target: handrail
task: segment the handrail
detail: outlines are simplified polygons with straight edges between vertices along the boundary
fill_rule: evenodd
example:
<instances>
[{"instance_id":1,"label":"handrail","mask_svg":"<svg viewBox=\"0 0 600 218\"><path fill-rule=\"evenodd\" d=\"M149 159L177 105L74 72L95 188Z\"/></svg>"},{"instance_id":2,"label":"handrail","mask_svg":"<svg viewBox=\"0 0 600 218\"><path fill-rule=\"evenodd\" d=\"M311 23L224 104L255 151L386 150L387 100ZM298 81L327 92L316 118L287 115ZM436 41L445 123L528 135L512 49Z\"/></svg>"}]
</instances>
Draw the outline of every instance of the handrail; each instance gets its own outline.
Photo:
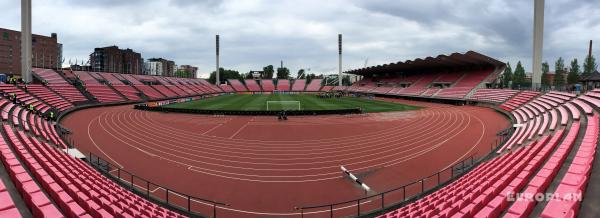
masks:
<instances>
[{"instance_id":1,"label":"handrail","mask_svg":"<svg viewBox=\"0 0 600 218\"><path fill-rule=\"evenodd\" d=\"M192 215L201 215L200 211L192 206L204 205L212 208L212 217L216 217L218 206L232 206L229 204L212 200L191 196L181 192L168 188L147 180L109 162L90 152L88 157L88 163L99 171L115 181L122 186L150 200L160 203L165 204L182 212L186 212ZM164 190L164 195L152 194L158 190ZM170 197L176 196L179 200L171 200ZM155 189L151 192L151 187ZM198 203L195 205L192 203Z\"/></svg>"},{"instance_id":2,"label":"handrail","mask_svg":"<svg viewBox=\"0 0 600 218\"><path fill-rule=\"evenodd\" d=\"M473 159L476 153L451 166L446 167L439 171L430 175L401 186L389 189L382 192L350 200L326 204L317 205L301 206L294 207L295 210L299 210L302 218L306 214L329 212L330 217L334 217L334 211L339 210L346 210L343 216L352 215L350 210L356 210L355 216L385 212L386 208L403 205L416 199L425 194L438 189L447 183L451 182L473 169L477 165L486 160L496 155L495 150L509 139L512 133L512 129L508 128L499 132L496 136L496 141L491 144L489 153L485 156L477 160ZM391 203L386 205L386 196L401 190L402 197L400 202ZM407 195L407 188L412 187L420 184L420 191L410 196ZM425 183L432 180L432 178L436 178L435 186L425 189ZM443 181L441 175L448 172L450 170L450 177ZM372 208L372 211L365 211L361 212L361 205ZM306 211L320 208L324 210L312 211Z\"/></svg>"}]
</instances>

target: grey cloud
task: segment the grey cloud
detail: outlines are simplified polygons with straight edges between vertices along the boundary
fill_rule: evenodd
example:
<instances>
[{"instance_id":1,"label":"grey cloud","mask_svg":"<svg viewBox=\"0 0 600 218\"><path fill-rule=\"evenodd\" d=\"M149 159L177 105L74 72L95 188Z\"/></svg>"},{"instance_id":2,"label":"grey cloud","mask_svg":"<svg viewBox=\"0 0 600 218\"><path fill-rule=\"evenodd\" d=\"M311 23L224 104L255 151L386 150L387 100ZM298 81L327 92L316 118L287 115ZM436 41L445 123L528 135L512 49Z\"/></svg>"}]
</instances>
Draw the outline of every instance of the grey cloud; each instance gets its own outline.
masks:
<instances>
[{"instance_id":1,"label":"grey cloud","mask_svg":"<svg viewBox=\"0 0 600 218\"><path fill-rule=\"evenodd\" d=\"M278 65L280 60L295 73L299 68L311 68L314 73L334 73L337 67L337 33L344 33L344 69L363 67L365 59L369 58L369 65L380 64L435 55L474 50L514 64L520 59L530 69L533 6L532 1L494 0L485 1L475 0L386 0L356 1L336 0L324 1L312 0L300 1L194 0L127 0L41 1L34 1L33 32L46 35L56 31L64 48L65 59L86 59L94 47L116 45L141 52L144 58L163 57L175 60L179 64L190 64L199 66L201 72L208 73L214 69L214 34L220 34L222 42L222 66L243 72L259 69L268 64ZM574 58L582 59L586 51L589 38L597 40L600 33L600 2L595 0L546 0L545 23L544 60L552 62L561 56L567 60ZM0 27L19 29L19 1L1 1L0 5L6 12L0 22Z\"/></svg>"}]
</instances>

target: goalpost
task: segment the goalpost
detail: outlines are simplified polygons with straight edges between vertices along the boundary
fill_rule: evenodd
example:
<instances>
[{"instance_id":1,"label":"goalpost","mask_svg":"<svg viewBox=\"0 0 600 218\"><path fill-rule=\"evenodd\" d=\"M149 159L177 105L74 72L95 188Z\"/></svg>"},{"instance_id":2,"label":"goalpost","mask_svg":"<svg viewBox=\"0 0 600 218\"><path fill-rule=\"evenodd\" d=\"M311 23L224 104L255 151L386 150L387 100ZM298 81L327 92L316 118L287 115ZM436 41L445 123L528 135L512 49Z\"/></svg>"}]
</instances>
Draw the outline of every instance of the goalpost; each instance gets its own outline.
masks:
<instances>
[{"instance_id":1,"label":"goalpost","mask_svg":"<svg viewBox=\"0 0 600 218\"><path fill-rule=\"evenodd\" d=\"M296 110L300 111L301 109L301 105L300 101L267 101L267 111L272 111L272 110L276 111L283 110L289 111L292 110Z\"/></svg>"}]
</instances>

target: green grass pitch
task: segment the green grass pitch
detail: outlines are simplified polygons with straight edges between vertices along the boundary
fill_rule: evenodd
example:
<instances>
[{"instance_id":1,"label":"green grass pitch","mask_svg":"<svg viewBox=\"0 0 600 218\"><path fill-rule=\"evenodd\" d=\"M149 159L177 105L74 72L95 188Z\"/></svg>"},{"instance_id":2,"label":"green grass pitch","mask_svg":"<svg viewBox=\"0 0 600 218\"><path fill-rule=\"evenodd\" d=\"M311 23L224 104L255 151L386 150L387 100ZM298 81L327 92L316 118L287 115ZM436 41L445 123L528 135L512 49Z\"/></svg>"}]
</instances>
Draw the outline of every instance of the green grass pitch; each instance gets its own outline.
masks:
<instances>
[{"instance_id":1,"label":"green grass pitch","mask_svg":"<svg viewBox=\"0 0 600 218\"><path fill-rule=\"evenodd\" d=\"M399 111L420 109L420 107L363 98L345 96L341 98L320 98L312 94L233 94L209 98L207 99L168 105L163 107L214 110L267 111L267 101L300 101L301 110L326 110L345 109L360 108L365 112L376 112ZM298 106L297 103L281 103L273 102L269 104L269 110L297 110Z\"/></svg>"}]
</instances>

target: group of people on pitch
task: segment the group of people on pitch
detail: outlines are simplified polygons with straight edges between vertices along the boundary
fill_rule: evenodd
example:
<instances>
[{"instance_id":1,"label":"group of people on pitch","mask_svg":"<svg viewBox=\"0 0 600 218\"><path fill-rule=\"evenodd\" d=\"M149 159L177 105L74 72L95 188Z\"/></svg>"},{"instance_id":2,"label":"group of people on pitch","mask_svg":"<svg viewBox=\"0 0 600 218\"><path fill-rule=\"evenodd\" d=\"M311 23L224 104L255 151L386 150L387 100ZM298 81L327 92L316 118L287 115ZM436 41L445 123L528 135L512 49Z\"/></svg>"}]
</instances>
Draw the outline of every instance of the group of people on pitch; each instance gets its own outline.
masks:
<instances>
[{"instance_id":1,"label":"group of people on pitch","mask_svg":"<svg viewBox=\"0 0 600 218\"><path fill-rule=\"evenodd\" d=\"M287 115L285 111L282 111L278 113L278 120L287 120Z\"/></svg>"}]
</instances>

